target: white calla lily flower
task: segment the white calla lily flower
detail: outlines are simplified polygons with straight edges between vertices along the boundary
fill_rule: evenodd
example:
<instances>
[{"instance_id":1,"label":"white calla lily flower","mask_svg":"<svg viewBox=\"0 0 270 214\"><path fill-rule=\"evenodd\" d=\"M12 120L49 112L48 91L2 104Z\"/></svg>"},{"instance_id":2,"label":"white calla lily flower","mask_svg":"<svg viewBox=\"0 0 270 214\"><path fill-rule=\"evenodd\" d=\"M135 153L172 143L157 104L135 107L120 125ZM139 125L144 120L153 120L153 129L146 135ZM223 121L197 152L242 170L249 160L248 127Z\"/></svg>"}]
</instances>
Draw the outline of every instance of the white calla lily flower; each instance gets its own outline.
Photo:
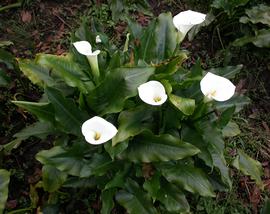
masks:
<instances>
[{"instance_id":1,"label":"white calla lily flower","mask_svg":"<svg viewBox=\"0 0 270 214\"><path fill-rule=\"evenodd\" d=\"M101 43L102 41L99 34L98 36L97 34L96 39L96 43Z\"/></svg>"},{"instance_id":2,"label":"white calla lily flower","mask_svg":"<svg viewBox=\"0 0 270 214\"><path fill-rule=\"evenodd\" d=\"M79 53L86 56L97 56L100 52L100 50L95 50L97 51L92 52L92 48L91 44L87 41L81 41L73 43L74 46Z\"/></svg>"},{"instance_id":3,"label":"white calla lily flower","mask_svg":"<svg viewBox=\"0 0 270 214\"><path fill-rule=\"evenodd\" d=\"M157 81L150 81L140 85L138 88L139 96L145 103L156 106L158 105L162 105L167 99L167 94L166 94L164 86L159 82Z\"/></svg>"},{"instance_id":4,"label":"white calla lily flower","mask_svg":"<svg viewBox=\"0 0 270 214\"><path fill-rule=\"evenodd\" d=\"M208 72L200 82L200 87L203 94L210 100L215 99L213 100L220 101L225 101L229 99L234 95L236 87L235 86L231 81L223 77L217 75L210 72Z\"/></svg>"},{"instance_id":5,"label":"white calla lily flower","mask_svg":"<svg viewBox=\"0 0 270 214\"><path fill-rule=\"evenodd\" d=\"M97 57L100 52L100 50L95 50L97 51L92 52L92 48L91 44L87 41L81 41L73 43L74 46L79 53L86 56L91 67L93 74L93 75L96 80L98 80L100 74L99 71L98 63L98 59Z\"/></svg>"},{"instance_id":6,"label":"white calla lily flower","mask_svg":"<svg viewBox=\"0 0 270 214\"><path fill-rule=\"evenodd\" d=\"M96 145L102 144L108 141L114 137L118 131L114 125L102 118L97 116L94 117L84 122L81 129L86 141L91 144Z\"/></svg>"},{"instance_id":7,"label":"white calla lily flower","mask_svg":"<svg viewBox=\"0 0 270 214\"><path fill-rule=\"evenodd\" d=\"M206 14L204 14L190 10L185 11L181 12L180 13L173 17L173 24L183 35L184 38L185 36L190 29L195 25L201 24L201 23L205 21Z\"/></svg>"}]
</instances>

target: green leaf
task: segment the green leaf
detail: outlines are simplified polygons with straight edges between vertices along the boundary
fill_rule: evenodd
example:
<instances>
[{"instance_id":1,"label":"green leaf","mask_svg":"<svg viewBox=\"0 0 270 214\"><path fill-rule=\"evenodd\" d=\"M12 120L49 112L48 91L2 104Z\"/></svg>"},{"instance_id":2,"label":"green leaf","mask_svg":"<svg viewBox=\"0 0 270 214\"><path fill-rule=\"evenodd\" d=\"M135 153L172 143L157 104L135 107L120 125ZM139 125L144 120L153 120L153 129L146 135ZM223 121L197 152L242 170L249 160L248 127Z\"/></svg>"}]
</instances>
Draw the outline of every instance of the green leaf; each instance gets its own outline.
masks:
<instances>
[{"instance_id":1,"label":"green leaf","mask_svg":"<svg viewBox=\"0 0 270 214\"><path fill-rule=\"evenodd\" d=\"M235 95L230 99L226 101L222 102L215 102L215 108L222 111L227 109L228 108L235 106L235 113L237 113L246 105L250 103L250 99L248 97L240 95Z\"/></svg>"},{"instance_id":2,"label":"green leaf","mask_svg":"<svg viewBox=\"0 0 270 214\"><path fill-rule=\"evenodd\" d=\"M124 7L123 2L124 4L124 1L118 0L111 0L110 5L110 7L112 15L112 20L114 21L118 21L123 14Z\"/></svg>"},{"instance_id":3,"label":"green leaf","mask_svg":"<svg viewBox=\"0 0 270 214\"><path fill-rule=\"evenodd\" d=\"M218 9L222 9L230 16L232 16L234 13L237 7L243 6L247 4L250 1L248 0L214 0L211 5L211 7L218 8Z\"/></svg>"},{"instance_id":4,"label":"green leaf","mask_svg":"<svg viewBox=\"0 0 270 214\"><path fill-rule=\"evenodd\" d=\"M42 178L44 190L49 192L53 192L59 189L66 180L67 178L67 174L58 170L58 169L52 166L48 165L44 165L42 169Z\"/></svg>"},{"instance_id":5,"label":"green leaf","mask_svg":"<svg viewBox=\"0 0 270 214\"><path fill-rule=\"evenodd\" d=\"M8 84L12 81L10 79L0 67L0 87L4 87L9 85Z\"/></svg>"},{"instance_id":6,"label":"green leaf","mask_svg":"<svg viewBox=\"0 0 270 214\"><path fill-rule=\"evenodd\" d=\"M110 214L114 206L114 194L115 196L116 189L111 189L107 190L103 190L101 194L102 205L101 214Z\"/></svg>"},{"instance_id":7,"label":"green leaf","mask_svg":"<svg viewBox=\"0 0 270 214\"><path fill-rule=\"evenodd\" d=\"M196 125L196 129L198 130L207 146L207 150L208 150L211 156L213 164L220 171L222 180L225 184L231 188L232 184L229 173L229 169L227 165L226 161L224 157L224 146L225 144L223 140L221 132L215 127L207 121L203 122L198 122Z\"/></svg>"},{"instance_id":8,"label":"green leaf","mask_svg":"<svg viewBox=\"0 0 270 214\"><path fill-rule=\"evenodd\" d=\"M270 212L270 199L266 199L266 201L265 201L260 213L261 214L269 214Z\"/></svg>"},{"instance_id":9,"label":"green leaf","mask_svg":"<svg viewBox=\"0 0 270 214\"><path fill-rule=\"evenodd\" d=\"M10 172L8 172L8 171L4 169L0 169L0 213L2 213L4 211L7 198L8 198L8 189L10 178Z\"/></svg>"},{"instance_id":10,"label":"green leaf","mask_svg":"<svg viewBox=\"0 0 270 214\"><path fill-rule=\"evenodd\" d=\"M119 126L117 134L112 140L112 145L114 146L118 143L123 141L129 138L129 137L133 137L137 135L143 131L144 130L151 127L152 125L151 123L153 119L153 110L147 106L139 106L139 107L125 111L122 111L119 116L118 120Z\"/></svg>"},{"instance_id":11,"label":"green leaf","mask_svg":"<svg viewBox=\"0 0 270 214\"><path fill-rule=\"evenodd\" d=\"M114 160L116 156L123 152L128 146L128 141L123 141L125 142L121 142L121 144L118 144L114 146L110 143L106 143L105 142L104 147L106 151L110 156L113 160Z\"/></svg>"},{"instance_id":12,"label":"green leaf","mask_svg":"<svg viewBox=\"0 0 270 214\"><path fill-rule=\"evenodd\" d=\"M14 137L19 138L24 140L25 139L29 138L30 136L34 136L39 138L41 139L45 139L48 135L56 133L54 128L51 124L47 123L37 122L23 129L15 134Z\"/></svg>"},{"instance_id":13,"label":"green leaf","mask_svg":"<svg viewBox=\"0 0 270 214\"><path fill-rule=\"evenodd\" d=\"M161 186L160 183L160 178L161 176L159 172L157 171L155 171L155 174L149 179L144 182L143 187L151 196L154 202L158 196L158 194L160 190Z\"/></svg>"},{"instance_id":14,"label":"green leaf","mask_svg":"<svg viewBox=\"0 0 270 214\"><path fill-rule=\"evenodd\" d=\"M239 65L233 66L229 66L217 68L212 68L207 70L206 72L210 72L229 79L234 79L237 74L242 70L243 66L242 64Z\"/></svg>"},{"instance_id":15,"label":"green leaf","mask_svg":"<svg viewBox=\"0 0 270 214\"><path fill-rule=\"evenodd\" d=\"M81 136L81 126L83 122L87 119L87 114L81 110L77 107L73 100L65 98L61 93L61 92L53 88L47 87L45 88L45 92L47 95L49 100L52 104L54 108L55 114L55 118L64 128L66 132L74 134L78 136Z\"/></svg>"},{"instance_id":16,"label":"green leaf","mask_svg":"<svg viewBox=\"0 0 270 214\"><path fill-rule=\"evenodd\" d=\"M129 214L136 214L140 213L141 214L156 214L157 212L155 208L154 208L150 199L148 195L143 191L142 190L136 182L130 179L127 180L126 189L128 190L123 190L119 191L116 195L116 201L126 209Z\"/></svg>"},{"instance_id":17,"label":"green leaf","mask_svg":"<svg viewBox=\"0 0 270 214\"><path fill-rule=\"evenodd\" d=\"M172 21L172 17L171 13L162 13L164 14L160 14L157 20L155 30L155 36L156 46L154 47L156 52L156 56L159 61L170 58L172 55L177 46L177 32Z\"/></svg>"},{"instance_id":18,"label":"green leaf","mask_svg":"<svg viewBox=\"0 0 270 214\"><path fill-rule=\"evenodd\" d=\"M217 121L216 120L217 127L222 129L223 128L228 124L232 117L235 111L235 106L233 106L229 108L222 112Z\"/></svg>"},{"instance_id":19,"label":"green leaf","mask_svg":"<svg viewBox=\"0 0 270 214\"><path fill-rule=\"evenodd\" d=\"M160 62L171 57L172 57L173 53L176 48L177 44L177 38L178 34L174 26L172 21L172 17L171 13L164 13L160 14L156 21L150 24L150 25L145 31L142 36L140 40L141 44L137 54L137 58L149 62L159 63Z\"/></svg>"},{"instance_id":20,"label":"green leaf","mask_svg":"<svg viewBox=\"0 0 270 214\"><path fill-rule=\"evenodd\" d=\"M2 49L0 49L0 62L4 63L7 67L9 69L16 69L15 65L15 61L14 56L10 53Z\"/></svg>"},{"instance_id":21,"label":"green leaf","mask_svg":"<svg viewBox=\"0 0 270 214\"><path fill-rule=\"evenodd\" d=\"M168 166L167 164L157 168L162 171L161 172L164 177L170 182L180 186L181 187L190 192L200 194L201 196L210 197L215 197L215 194L211 185L206 175L202 170L191 165L177 164L179 165L172 165Z\"/></svg>"},{"instance_id":22,"label":"green leaf","mask_svg":"<svg viewBox=\"0 0 270 214\"><path fill-rule=\"evenodd\" d=\"M154 68L150 67L146 67L144 68L120 68L115 70L111 72L99 86L89 93L89 95L87 98L88 104L93 110L99 114L103 115L109 113L116 113L122 110L124 105L124 101L128 98L135 96L137 93L137 87L142 84L146 82L150 76L154 73Z\"/></svg>"},{"instance_id":23,"label":"green leaf","mask_svg":"<svg viewBox=\"0 0 270 214\"><path fill-rule=\"evenodd\" d=\"M169 97L171 103L182 112L186 115L192 115L195 109L195 100L193 99L185 98L181 97L171 94Z\"/></svg>"},{"instance_id":24,"label":"green leaf","mask_svg":"<svg viewBox=\"0 0 270 214\"><path fill-rule=\"evenodd\" d=\"M262 48L264 47L269 48L270 46L270 29L264 29L256 31L256 35L254 36L246 36L236 39L233 43L234 46L242 46L248 43L252 43L256 46Z\"/></svg>"},{"instance_id":25,"label":"green leaf","mask_svg":"<svg viewBox=\"0 0 270 214\"><path fill-rule=\"evenodd\" d=\"M233 160L232 165L246 175L248 175L253 179L255 180L257 185L262 186L262 182L261 177L263 173L263 170L261 165L260 162L257 161L253 159L246 154L241 150L238 150L238 154L236 158Z\"/></svg>"},{"instance_id":26,"label":"green leaf","mask_svg":"<svg viewBox=\"0 0 270 214\"><path fill-rule=\"evenodd\" d=\"M53 125L55 122L55 115L53 106L49 103L45 103L39 102L40 103L35 102L19 101L12 101L14 104L20 107L25 109L36 116L40 121L44 121L51 122Z\"/></svg>"},{"instance_id":27,"label":"green leaf","mask_svg":"<svg viewBox=\"0 0 270 214\"><path fill-rule=\"evenodd\" d=\"M241 129L240 131L238 124L234 122L230 122L222 129L222 133L223 137L233 137L239 135L241 133Z\"/></svg>"},{"instance_id":28,"label":"green leaf","mask_svg":"<svg viewBox=\"0 0 270 214\"><path fill-rule=\"evenodd\" d=\"M270 28L270 18L269 13L270 15L270 7L263 4L259 4L258 6L255 6L250 9L245 10L245 12L247 15L240 18L240 22L242 23L246 23L250 22L254 24L261 23L269 26Z\"/></svg>"},{"instance_id":29,"label":"green leaf","mask_svg":"<svg viewBox=\"0 0 270 214\"><path fill-rule=\"evenodd\" d=\"M120 158L128 159L133 162L143 162L147 163L157 161L162 161L177 160L197 154L200 150L188 143L186 143L175 137L167 134L155 136L149 132L145 132L145 133L135 138L133 141L129 142L129 146L124 152L120 154Z\"/></svg>"},{"instance_id":30,"label":"green leaf","mask_svg":"<svg viewBox=\"0 0 270 214\"><path fill-rule=\"evenodd\" d=\"M174 57L168 61L165 61L160 64L157 65L155 73L157 77L157 74L159 74L158 77L160 78L167 74L174 74L181 66L183 62L184 61L188 58L185 52L183 52L178 55Z\"/></svg>"},{"instance_id":31,"label":"green leaf","mask_svg":"<svg viewBox=\"0 0 270 214\"><path fill-rule=\"evenodd\" d=\"M165 207L167 211L172 212L180 213L184 212L189 212L190 208L187 200L186 199L185 195L176 185L166 182L162 182L160 190L158 192L158 198L157 198Z\"/></svg>"},{"instance_id":32,"label":"green leaf","mask_svg":"<svg viewBox=\"0 0 270 214\"><path fill-rule=\"evenodd\" d=\"M46 54L41 54L37 56L37 60L38 64L39 64L50 69L57 75L61 77L66 83L68 85L72 87L78 87L80 91L84 93L88 93L88 91L92 90L94 86L90 79L88 75L83 72L78 64L75 63L69 55L65 56L57 56Z\"/></svg>"},{"instance_id":33,"label":"green leaf","mask_svg":"<svg viewBox=\"0 0 270 214\"><path fill-rule=\"evenodd\" d=\"M18 59L18 64L20 69L24 74L24 75L28 77L32 83L39 85L44 87L45 85L50 86L54 85L55 83L54 79L50 76L49 71L49 69L41 66L39 65L35 62L30 60L24 59Z\"/></svg>"},{"instance_id":34,"label":"green leaf","mask_svg":"<svg viewBox=\"0 0 270 214\"><path fill-rule=\"evenodd\" d=\"M100 176L104 174L112 168L112 164L111 160L108 156L99 154L95 154L91 156L91 159L84 157L89 155L89 150L83 145L78 144L69 149L65 149L59 146L56 146L49 150L44 150L40 152L36 155L36 159L43 164L50 165L55 167L59 170L67 173L74 176L84 177L88 177L91 175L95 175Z\"/></svg>"}]
</instances>

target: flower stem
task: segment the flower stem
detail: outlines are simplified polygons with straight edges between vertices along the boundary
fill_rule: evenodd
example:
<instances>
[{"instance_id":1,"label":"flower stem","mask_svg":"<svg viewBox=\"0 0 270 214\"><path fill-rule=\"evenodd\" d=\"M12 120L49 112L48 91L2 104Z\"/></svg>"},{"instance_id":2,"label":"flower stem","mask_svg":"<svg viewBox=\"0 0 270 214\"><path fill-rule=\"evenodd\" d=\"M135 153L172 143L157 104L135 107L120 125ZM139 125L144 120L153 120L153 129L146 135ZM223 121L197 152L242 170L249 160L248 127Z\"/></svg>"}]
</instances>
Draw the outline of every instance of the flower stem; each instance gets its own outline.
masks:
<instances>
[{"instance_id":1,"label":"flower stem","mask_svg":"<svg viewBox=\"0 0 270 214\"><path fill-rule=\"evenodd\" d=\"M91 67L92 73L94 77L94 80L97 84L100 74L98 64L97 55L93 56L87 56L88 61Z\"/></svg>"}]
</instances>

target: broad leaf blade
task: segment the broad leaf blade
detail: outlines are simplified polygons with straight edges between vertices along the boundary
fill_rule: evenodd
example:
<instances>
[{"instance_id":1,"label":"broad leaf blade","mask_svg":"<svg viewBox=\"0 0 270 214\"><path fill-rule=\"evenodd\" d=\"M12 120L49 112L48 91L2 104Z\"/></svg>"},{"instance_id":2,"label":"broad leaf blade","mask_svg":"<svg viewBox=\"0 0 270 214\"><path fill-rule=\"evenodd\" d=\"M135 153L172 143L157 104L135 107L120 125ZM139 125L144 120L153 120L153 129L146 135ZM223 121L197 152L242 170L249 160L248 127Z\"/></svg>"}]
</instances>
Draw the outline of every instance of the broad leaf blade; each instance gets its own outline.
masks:
<instances>
[{"instance_id":1,"label":"broad leaf blade","mask_svg":"<svg viewBox=\"0 0 270 214\"><path fill-rule=\"evenodd\" d=\"M35 102L19 101L12 101L14 104L20 107L25 109L36 116L37 116L38 119L42 121L47 121L52 123L53 124L55 123L55 119L54 110L53 106L49 103L44 103L40 102L40 103Z\"/></svg>"},{"instance_id":2,"label":"broad leaf blade","mask_svg":"<svg viewBox=\"0 0 270 214\"><path fill-rule=\"evenodd\" d=\"M96 112L101 115L109 113L115 113L120 112L123 108L125 100L136 95L138 86L146 82L150 76L154 73L154 68L150 67L146 67L144 68L120 68L115 70L111 72L99 86L92 91L90 93L87 100L90 107Z\"/></svg>"},{"instance_id":3,"label":"broad leaf blade","mask_svg":"<svg viewBox=\"0 0 270 214\"><path fill-rule=\"evenodd\" d=\"M118 119L119 125L118 132L116 136L112 139L112 145L114 146L118 143L123 141L129 138L129 137L133 137L137 135L147 128L151 127L152 124L150 123L153 118L153 112L151 108L143 106L139 106L139 107L125 111L121 112Z\"/></svg>"},{"instance_id":4,"label":"broad leaf blade","mask_svg":"<svg viewBox=\"0 0 270 214\"><path fill-rule=\"evenodd\" d=\"M86 93L92 89L93 88L93 84L90 79L89 76L84 73L81 69L79 65L74 62L70 56L57 56L46 54L39 54L37 58L37 62L41 65L50 69L57 75L61 77L66 83L68 85L72 87L77 87L79 88L81 92Z\"/></svg>"},{"instance_id":5,"label":"broad leaf blade","mask_svg":"<svg viewBox=\"0 0 270 214\"><path fill-rule=\"evenodd\" d=\"M55 84L54 79L50 76L49 71L49 69L41 66L34 62L34 61L22 59L18 59L18 64L20 69L24 74L26 76L31 80L31 82L40 86L43 86L48 85L46 86L51 86Z\"/></svg>"},{"instance_id":6,"label":"broad leaf blade","mask_svg":"<svg viewBox=\"0 0 270 214\"><path fill-rule=\"evenodd\" d=\"M42 169L42 178L44 190L49 192L53 192L59 189L66 180L67 178L67 174L64 172L59 171L58 169L52 166L48 165L44 165Z\"/></svg>"},{"instance_id":7,"label":"broad leaf blade","mask_svg":"<svg viewBox=\"0 0 270 214\"><path fill-rule=\"evenodd\" d=\"M261 178L263 170L261 164L257 161L253 159L246 154L241 150L238 150L238 154L237 156L232 163L233 166L245 174L251 176L251 178L255 180L257 184L257 185L262 186L262 182Z\"/></svg>"},{"instance_id":8,"label":"broad leaf blade","mask_svg":"<svg viewBox=\"0 0 270 214\"><path fill-rule=\"evenodd\" d=\"M126 186L127 192L126 190L122 190L120 191L116 194L116 198L117 202L125 208L129 214L139 214L137 213L144 214L156 214L157 212L155 208L154 208L150 199L147 194L143 191L141 189L138 184L134 181L129 179L127 182Z\"/></svg>"},{"instance_id":9,"label":"broad leaf blade","mask_svg":"<svg viewBox=\"0 0 270 214\"><path fill-rule=\"evenodd\" d=\"M0 169L0 213L2 213L4 211L7 198L8 198L8 189L10 178L10 172L8 172L8 171L4 169Z\"/></svg>"},{"instance_id":10,"label":"broad leaf blade","mask_svg":"<svg viewBox=\"0 0 270 214\"><path fill-rule=\"evenodd\" d=\"M181 141L180 139L168 134L160 135L156 136L147 132L137 137L131 142L129 143L129 147L122 153L120 155L121 159L122 158L128 159L133 162L145 162L145 163L158 161L162 161L177 160L197 154L201 151L194 146L188 143Z\"/></svg>"},{"instance_id":11,"label":"broad leaf blade","mask_svg":"<svg viewBox=\"0 0 270 214\"><path fill-rule=\"evenodd\" d=\"M171 94L169 97L171 103L184 114L187 115L192 115L195 109L195 100L193 99L186 98L180 97L176 95Z\"/></svg>"},{"instance_id":12,"label":"broad leaf blade","mask_svg":"<svg viewBox=\"0 0 270 214\"><path fill-rule=\"evenodd\" d=\"M57 90L53 88L47 87L46 89L45 87L45 92L47 95L54 108L55 112L55 118L64 128L66 132L74 134L78 136L81 136L81 126L83 122L87 119L87 114L78 108L75 103L71 99L67 99Z\"/></svg>"},{"instance_id":13,"label":"broad leaf blade","mask_svg":"<svg viewBox=\"0 0 270 214\"><path fill-rule=\"evenodd\" d=\"M158 167L161 171L162 175L170 182L180 186L181 187L190 192L199 194L206 197L214 197L215 195L213 188L210 183L206 175L202 170L191 165L177 164L178 165L170 166L166 165L159 167Z\"/></svg>"}]
</instances>

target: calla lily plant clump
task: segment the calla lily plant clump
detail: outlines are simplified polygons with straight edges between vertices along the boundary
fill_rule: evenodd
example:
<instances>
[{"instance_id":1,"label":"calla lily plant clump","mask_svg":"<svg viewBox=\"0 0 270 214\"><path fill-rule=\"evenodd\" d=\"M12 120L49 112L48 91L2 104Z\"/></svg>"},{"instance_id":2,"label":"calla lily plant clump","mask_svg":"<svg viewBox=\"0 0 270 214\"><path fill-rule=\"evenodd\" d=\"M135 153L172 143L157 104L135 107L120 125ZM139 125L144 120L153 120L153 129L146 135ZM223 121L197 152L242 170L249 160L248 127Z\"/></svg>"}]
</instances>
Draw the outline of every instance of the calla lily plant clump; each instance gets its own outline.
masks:
<instances>
[{"instance_id":1,"label":"calla lily plant clump","mask_svg":"<svg viewBox=\"0 0 270 214\"><path fill-rule=\"evenodd\" d=\"M257 184L261 185L261 165L238 148L237 155L227 160L224 155L226 145L223 138L237 135L240 131L236 123L231 119L248 102L247 98L235 92L235 86L230 80L242 69L241 65L203 70L198 61L190 70L181 66L188 57L187 52L180 49L181 42L192 26L204 23L206 15L192 11L184 11L173 17L170 12L161 14L145 28L128 19L129 32L125 44L120 48L113 45L97 23L93 22L90 28L86 22L73 34L70 52L62 56L46 54L38 54L34 60L18 59L19 67L30 80L45 90L40 102L14 101L16 105L27 110L37 117L38 121L15 135L16 139L10 144L16 144L31 135L43 139L50 135L54 145L51 149L40 151L35 158L43 164L41 186L54 200L48 201L48 205L63 204L59 193L67 188L88 192L95 188L100 190L101 209L99 213L110 213L114 207L122 206L129 213L179 213L191 211L187 197L191 199L193 194L208 197L215 197L217 191L228 191L232 187L230 167L234 167L253 178ZM70 195L65 203L74 197Z\"/></svg>"}]
</instances>

